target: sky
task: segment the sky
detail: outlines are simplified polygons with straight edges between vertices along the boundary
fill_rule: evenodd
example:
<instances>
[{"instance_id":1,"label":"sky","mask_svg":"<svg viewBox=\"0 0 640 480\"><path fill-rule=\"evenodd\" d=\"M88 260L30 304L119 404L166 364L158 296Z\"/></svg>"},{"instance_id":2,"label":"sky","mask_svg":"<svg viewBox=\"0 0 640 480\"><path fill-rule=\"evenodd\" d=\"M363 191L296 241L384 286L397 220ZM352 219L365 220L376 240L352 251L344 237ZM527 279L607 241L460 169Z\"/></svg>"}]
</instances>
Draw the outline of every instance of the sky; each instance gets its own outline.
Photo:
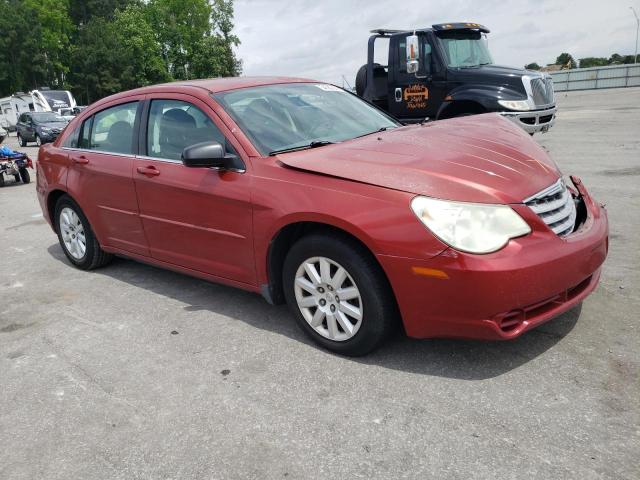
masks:
<instances>
[{"instance_id":1,"label":"sky","mask_svg":"<svg viewBox=\"0 0 640 480\"><path fill-rule=\"evenodd\" d=\"M352 87L357 69L365 63L369 31L375 28L410 29L430 26L435 23L460 21L481 23L490 29L489 44L495 63L520 67L532 62L542 65L553 63L560 53L569 52L575 59L591 56L609 57L612 53L634 54L636 22L629 7L633 5L640 16L640 0L407 0L235 0L235 32L242 42L236 51L243 62L243 75L281 75L311 78L343 85L342 75Z\"/></svg>"}]
</instances>

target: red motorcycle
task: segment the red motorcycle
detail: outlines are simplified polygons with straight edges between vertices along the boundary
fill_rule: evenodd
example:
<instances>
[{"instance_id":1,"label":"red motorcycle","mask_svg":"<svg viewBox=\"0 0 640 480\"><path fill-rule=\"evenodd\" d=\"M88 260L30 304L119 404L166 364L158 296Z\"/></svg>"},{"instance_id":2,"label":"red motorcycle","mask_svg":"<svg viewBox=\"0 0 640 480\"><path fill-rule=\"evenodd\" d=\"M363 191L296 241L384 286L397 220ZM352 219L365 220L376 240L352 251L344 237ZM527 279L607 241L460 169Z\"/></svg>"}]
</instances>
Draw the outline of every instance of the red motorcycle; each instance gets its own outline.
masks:
<instances>
[{"instance_id":1,"label":"red motorcycle","mask_svg":"<svg viewBox=\"0 0 640 480\"><path fill-rule=\"evenodd\" d=\"M29 168L33 169L33 161L24 153L12 151L6 147L2 147L0 150L0 187L4 186L5 182L5 175L9 176L13 176L16 182L20 182L21 181L26 184L30 182Z\"/></svg>"}]
</instances>

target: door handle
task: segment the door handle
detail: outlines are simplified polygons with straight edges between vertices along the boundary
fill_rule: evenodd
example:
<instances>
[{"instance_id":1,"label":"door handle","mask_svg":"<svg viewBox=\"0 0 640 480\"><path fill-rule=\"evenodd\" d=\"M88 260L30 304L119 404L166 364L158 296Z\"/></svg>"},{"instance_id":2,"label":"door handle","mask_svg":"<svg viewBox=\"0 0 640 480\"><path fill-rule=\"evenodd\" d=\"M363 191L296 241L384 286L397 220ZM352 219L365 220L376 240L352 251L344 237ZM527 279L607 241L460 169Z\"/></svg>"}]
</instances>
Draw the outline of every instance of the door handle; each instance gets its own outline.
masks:
<instances>
[{"instance_id":1,"label":"door handle","mask_svg":"<svg viewBox=\"0 0 640 480\"><path fill-rule=\"evenodd\" d=\"M396 88L395 91L395 101L397 102L401 102L402 100L402 88Z\"/></svg>"},{"instance_id":2,"label":"door handle","mask_svg":"<svg viewBox=\"0 0 640 480\"><path fill-rule=\"evenodd\" d=\"M145 175L149 177L156 176L160 175L160 171L153 166L147 166L143 167L137 167L137 173Z\"/></svg>"},{"instance_id":3,"label":"door handle","mask_svg":"<svg viewBox=\"0 0 640 480\"><path fill-rule=\"evenodd\" d=\"M81 155L77 157L73 157L73 162L77 164L88 164L89 162L85 155Z\"/></svg>"}]
</instances>

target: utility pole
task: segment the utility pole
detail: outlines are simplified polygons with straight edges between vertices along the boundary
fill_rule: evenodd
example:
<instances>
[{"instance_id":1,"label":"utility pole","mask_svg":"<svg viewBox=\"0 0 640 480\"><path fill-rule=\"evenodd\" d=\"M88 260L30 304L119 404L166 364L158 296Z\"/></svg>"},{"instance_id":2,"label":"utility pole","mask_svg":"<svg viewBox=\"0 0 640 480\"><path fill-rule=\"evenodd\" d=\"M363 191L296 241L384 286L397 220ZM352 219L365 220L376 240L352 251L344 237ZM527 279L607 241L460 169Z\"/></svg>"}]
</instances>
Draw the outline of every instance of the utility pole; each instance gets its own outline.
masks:
<instances>
[{"instance_id":1,"label":"utility pole","mask_svg":"<svg viewBox=\"0 0 640 480\"><path fill-rule=\"evenodd\" d=\"M630 7L635 17L637 24L636 33L635 52L634 59L634 63L638 63L638 36L640 29L640 19L638 15L633 7Z\"/></svg>"}]
</instances>

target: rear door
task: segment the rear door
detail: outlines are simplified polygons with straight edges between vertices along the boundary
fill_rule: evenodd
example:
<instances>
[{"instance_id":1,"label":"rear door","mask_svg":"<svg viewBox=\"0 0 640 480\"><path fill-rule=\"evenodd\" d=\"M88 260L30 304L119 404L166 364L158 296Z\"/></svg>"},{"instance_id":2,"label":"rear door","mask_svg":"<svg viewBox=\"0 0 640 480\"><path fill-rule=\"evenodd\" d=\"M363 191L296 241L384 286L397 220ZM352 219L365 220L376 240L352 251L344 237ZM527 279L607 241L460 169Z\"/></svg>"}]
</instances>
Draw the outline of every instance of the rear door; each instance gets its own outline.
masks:
<instances>
[{"instance_id":1,"label":"rear door","mask_svg":"<svg viewBox=\"0 0 640 480\"><path fill-rule=\"evenodd\" d=\"M69 157L72 163L67 180L67 185L71 194L78 202L90 221L91 225L102 244L140 255L148 255L149 253L140 218L132 173L134 160L137 149L137 132L139 124L143 97L130 97L108 106L85 120L81 126L76 143L71 147L65 147L69 152Z\"/></svg>"},{"instance_id":2,"label":"rear door","mask_svg":"<svg viewBox=\"0 0 640 480\"><path fill-rule=\"evenodd\" d=\"M222 171L209 168L188 168L181 163L182 150L187 146L206 141L222 142L229 154L243 155L238 143L207 104L187 94L148 94L141 137L140 154L135 161L134 176L142 220L152 256L166 262L242 283L256 284L252 234L252 213L250 199L250 175L242 171ZM245 165L249 162L245 156Z\"/></svg>"}]
</instances>

